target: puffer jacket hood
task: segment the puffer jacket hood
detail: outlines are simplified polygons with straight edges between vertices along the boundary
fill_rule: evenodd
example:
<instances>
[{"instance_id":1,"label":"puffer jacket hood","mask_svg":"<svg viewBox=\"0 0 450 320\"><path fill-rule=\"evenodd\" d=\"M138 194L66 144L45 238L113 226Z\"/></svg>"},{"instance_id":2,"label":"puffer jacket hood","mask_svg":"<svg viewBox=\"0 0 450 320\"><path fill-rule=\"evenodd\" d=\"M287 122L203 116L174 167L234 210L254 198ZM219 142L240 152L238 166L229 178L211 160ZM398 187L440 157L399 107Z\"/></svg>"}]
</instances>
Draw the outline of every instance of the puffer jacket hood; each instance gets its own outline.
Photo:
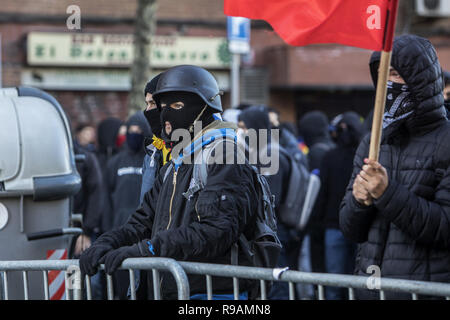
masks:
<instances>
[{"instance_id":1,"label":"puffer jacket hood","mask_svg":"<svg viewBox=\"0 0 450 320\"><path fill-rule=\"evenodd\" d=\"M413 35L403 35L396 38L394 42L391 65L396 69L405 81L418 104L415 114L419 116L425 113L435 111L439 111L444 115L444 111L443 107L444 101L442 93L444 86L442 73L442 69L438 60L437 53L429 40Z\"/></svg>"},{"instance_id":2,"label":"puffer jacket hood","mask_svg":"<svg viewBox=\"0 0 450 320\"><path fill-rule=\"evenodd\" d=\"M415 35L402 35L395 38L393 46L391 64L394 69L397 70L408 86L413 98L416 102L416 106L414 114L408 122L407 126L414 132L416 128L437 121L446 117L443 97L442 93L444 85L442 69L438 60L437 53L429 40ZM370 69L371 75L375 88L377 84L378 70L381 54L380 52L374 52L370 59Z\"/></svg>"}]
</instances>

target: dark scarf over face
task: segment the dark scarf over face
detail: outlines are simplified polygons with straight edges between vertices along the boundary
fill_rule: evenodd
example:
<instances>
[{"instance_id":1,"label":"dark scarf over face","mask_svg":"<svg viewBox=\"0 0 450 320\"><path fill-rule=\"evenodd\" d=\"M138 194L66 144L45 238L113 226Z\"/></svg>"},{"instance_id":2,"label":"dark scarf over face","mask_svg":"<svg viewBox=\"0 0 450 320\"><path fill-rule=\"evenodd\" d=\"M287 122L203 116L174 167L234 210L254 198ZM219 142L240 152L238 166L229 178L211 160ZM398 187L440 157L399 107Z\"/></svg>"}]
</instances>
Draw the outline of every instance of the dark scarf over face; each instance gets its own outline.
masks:
<instances>
[{"instance_id":1,"label":"dark scarf over face","mask_svg":"<svg viewBox=\"0 0 450 320\"><path fill-rule=\"evenodd\" d=\"M390 141L394 141L391 139L401 139L407 136L407 122L414 117L414 113L417 105L412 96L407 85L388 81L387 93L385 111L383 118L383 127L384 137Z\"/></svg>"},{"instance_id":2,"label":"dark scarf over face","mask_svg":"<svg viewBox=\"0 0 450 320\"><path fill-rule=\"evenodd\" d=\"M383 128L385 128L396 122L411 116L414 112L415 104L411 97L411 94L407 85L388 81L385 111L383 118Z\"/></svg>"}]
</instances>

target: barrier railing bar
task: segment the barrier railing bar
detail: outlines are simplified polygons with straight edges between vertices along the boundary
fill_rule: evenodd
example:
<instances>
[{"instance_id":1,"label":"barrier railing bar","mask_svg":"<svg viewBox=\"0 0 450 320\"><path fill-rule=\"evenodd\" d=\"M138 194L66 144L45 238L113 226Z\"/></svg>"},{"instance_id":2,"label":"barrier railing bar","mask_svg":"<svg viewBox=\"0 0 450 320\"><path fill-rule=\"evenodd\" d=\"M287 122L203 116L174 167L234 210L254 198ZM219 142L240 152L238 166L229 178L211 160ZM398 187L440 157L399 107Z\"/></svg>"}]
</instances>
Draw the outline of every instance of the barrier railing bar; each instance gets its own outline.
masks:
<instances>
[{"instance_id":1,"label":"barrier railing bar","mask_svg":"<svg viewBox=\"0 0 450 320\"><path fill-rule=\"evenodd\" d=\"M85 276L86 292L86 296L87 300L92 300L92 292L91 281L91 277L87 275Z\"/></svg>"},{"instance_id":2,"label":"barrier railing bar","mask_svg":"<svg viewBox=\"0 0 450 320\"><path fill-rule=\"evenodd\" d=\"M261 300L267 300L267 299L266 282L264 280L260 280L261 297Z\"/></svg>"},{"instance_id":3,"label":"barrier railing bar","mask_svg":"<svg viewBox=\"0 0 450 320\"><path fill-rule=\"evenodd\" d=\"M240 278L273 281L273 269L242 266L212 264L180 261L179 263L184 270L189 274L210 274L211 276L228 277L236 277ZM279 280L284 281L292 281L298 283L327 286L333 286L346 288L363 289L367 290L367 277L363 276L317 273L312 273L288 270L282 273ZM415 293L421 295L429 295L445 297L450 295L450 284L446 283L442 283L386 278L381 278L381 286L384 291L389 291L407 293Z\"/></svg>"},{"instance_id":4,"label":"barrier railing bar","mask_svg":"<svg viewBox=\"0 0 450 320\"><path fill-rule=\"evenodd\" d=\"M239 281L237 277L233 277L233 288L234 300L239 300Z\"/></svg>"},{"instance_id":5,"label":"barrier railing bar","mask_svg":"<svg viewBox=\"0 0 450 320\"><path fill-rule=\"evenodd\" d=\"M29 294L28 279L28 275L27 271L23 271L22 273L24 289L24 300L29 300Z\"/></svg>"},{"instance_id":6,"label":"barrier railing bar","mask_svg":"<svg viewBox=\"0 0 450 320\"><path fill-rule=\"evenodd\" d=\"M69 280L67 271L64 271L65 287L65 292L66 300L71 300L70 296L69 287Z\"/></svg>"},{"instance_id":7,"label":"barrier railing bar","mask_svg":"<svg viewBox=\"0 0 450 320\"><path fill-rule=\"evenodd\" d=\"M320 285L318 285L318 299L321 300L325 300L324 290L324 286Z\"/></svg>"},{"instance_id":8,"label":"barrier railing bar","mask_svg":"<svg viewBox=\"0 0 450 320\"><path fill-rule=\"evenodd\" d=\"M206 275L207 294L207 300L212 300L213 293L212 290L212 277L210 275Z\"/></svg>"},{"instance_id":9,"label":"barrier railing bar","mask_svg":"<svg viewBox=\"0 0 450 320\"><path fill-rule=\"evenodd\" d=\"M153 279L154 300L161 300L160 285L160 276L158 270L154 269L152 271Z\"/></svg>"},{"instance_id":10,"label":"barrier railing bar","mask_svg":"<svg viewBox=\"0 0 450 320\"><path fill-rule=\"evenodd\" d=\"M355 298L354 289L352 288L348 288L348 292L349 300L355 300Z\"/></svg>"},{"instance_id":11,"label":"barrier railing bar","mask_svg":"<svg viewBox=\"0 0 450 320\"><path fill-rule=\"evenodd\" d=\"M44 293L44 298L45 300L49 300L49 291L48 278L48 274L46 270L44 270L42 271L43 275Z\"/></svg>"},{"instance_id":12,"label":"barrier railing bar","mask_svg":"<svg viewBox=\"0 0 450 320\"><path fill-rule=\"evenodd\" d=\"M295 300L295 289L294 284L293 282L289 282L289 300Z\"/></svg>"},{"instance_id":13,"label":"barrier railing bar","mask_svg":"<svg viewBox=\"0 0 450 320\"><path fill-rule=\"evenodd\" d=\"M170 258L163 258L154 257L150 258L130 258L125 260L122 264L121 269L130 269L128 268L137 269L148 270L152 269L165 270L170 272L174 278L177 286L178 296L178 300L189 300L190 293L189 288L189 282L187 276L185 272L181 266L178 261Z\"/></svg>"},{"instance_id":14,"label":"barrier railing bar","mask_svg":"<svg viewBox=\"0 0 450 320\"><path fill-rule=\"evenodd\" d=\"M107 290L107 299L109 300L113 300L114 298L113 284L112 275L108 274L106 274Z\"/></svg>"},{"instance_id":15,"label":"barrier railing bar","mask_svg":"<svg viewBox=\"0 0 450 320\"><path fill-rule=\"evenodd\" d=\"M8 276L6 271L4 271L3 274L3 284L4 296L4 300L9 300L8 287Z\"/></svg>"},{"instance_id":16,"label":"barrier railing bar","mask_svg":"<svg viewBox=\"0 0 450 320\"><path fill-rule=\"evenodd\" d=\"M129 269L130 288L131 294L131 300L136 300L136 296L135 279L135 274L133 269Z\"/></svg>"}]
</instances>

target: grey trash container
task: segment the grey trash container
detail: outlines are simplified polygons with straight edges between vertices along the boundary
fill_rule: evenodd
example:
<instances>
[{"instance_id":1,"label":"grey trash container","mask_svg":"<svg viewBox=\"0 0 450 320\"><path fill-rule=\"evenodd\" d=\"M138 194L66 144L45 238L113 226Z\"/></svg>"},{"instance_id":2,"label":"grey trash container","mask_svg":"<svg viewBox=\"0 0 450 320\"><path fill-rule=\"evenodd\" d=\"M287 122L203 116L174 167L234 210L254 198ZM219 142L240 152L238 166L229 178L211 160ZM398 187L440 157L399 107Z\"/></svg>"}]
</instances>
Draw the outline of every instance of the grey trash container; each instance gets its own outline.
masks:
<instances>
[{"instance_id":1,"label":"grey trash container","mask_svg":"<svg viewBox=\"0 0 450 320\"><path fill-rule=\"evenodd\" d=\"M81 181L76 169L69 123L63 110L57 101L50 95L38 89L27 87L0 89L0 260L46 260L48 250L68 249L71 236L69 227L71 210L71 197L80 190ZM20 272L11 272L8 276L9 299L24 299L22 276ZM42 272L29 272L29 299L44 299Z\"/></svg>"}]
</instances>

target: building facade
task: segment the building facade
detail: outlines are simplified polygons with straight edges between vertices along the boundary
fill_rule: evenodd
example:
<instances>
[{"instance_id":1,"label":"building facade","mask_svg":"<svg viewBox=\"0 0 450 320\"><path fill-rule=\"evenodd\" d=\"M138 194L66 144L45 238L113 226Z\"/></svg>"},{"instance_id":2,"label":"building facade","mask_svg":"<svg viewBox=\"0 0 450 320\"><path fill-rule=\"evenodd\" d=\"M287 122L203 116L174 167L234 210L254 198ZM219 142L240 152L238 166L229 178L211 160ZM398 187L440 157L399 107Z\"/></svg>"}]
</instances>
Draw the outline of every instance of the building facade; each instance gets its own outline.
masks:
<instances>
[{"instance_id":1,"label":"building facade","mask_svg":"<svg viewBox=\"0 0 450 320\"><path fill-rule=\"evenodd\" d=\"M1 83L4 88L22 85L38 87L52 94L60 103L68 115L74 127L82 123L96 124L108 116L115 116L125 120L128 115L127 97L130 86L130 68L133 53L132 46L137 0L3 0L0 9L1 63ZM330 118L344 111L353 110L364 116L373 108L374 93L368 66L371 51L331 44L300 47L292 47L285 44L266 23L252 20L251 41L251 53L241 58L241 103L265 103L279 110L283 121L296 122L305 113L314 109L324 110ZM224 94L223 101L225 109L230 107L230 55L227 48L226 17L223 13L223 0L159 0L157 6L157 23L156 34L152 40L150 63L154 75L171 66L179 64L195 64L205 67L215 75ZM409 31L428 37L436 47L443 68L450 69L450 24L447 19L435 20L428 18L409 21ZM78 7L79 21L75 20Z\"/></svg>"}]
</instances>

